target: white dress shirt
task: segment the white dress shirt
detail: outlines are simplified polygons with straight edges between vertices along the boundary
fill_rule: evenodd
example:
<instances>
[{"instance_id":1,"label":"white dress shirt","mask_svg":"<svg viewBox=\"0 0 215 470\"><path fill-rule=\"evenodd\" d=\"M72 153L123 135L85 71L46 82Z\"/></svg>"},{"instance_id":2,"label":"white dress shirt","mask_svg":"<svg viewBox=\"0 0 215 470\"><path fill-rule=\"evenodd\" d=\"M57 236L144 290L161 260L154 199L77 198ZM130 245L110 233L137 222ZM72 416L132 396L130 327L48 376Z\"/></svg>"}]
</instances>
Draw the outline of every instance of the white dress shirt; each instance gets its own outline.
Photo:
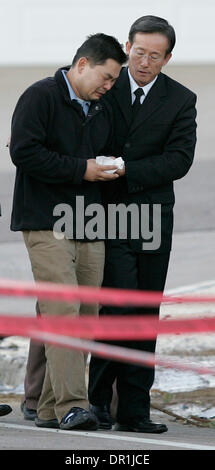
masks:
<instances>
[{"instance_id":1,"label":"white dress shirt","mask_svg":"<svg viewBox=\"0 0 215 470\"><path fill-rule=\"evenodd\" d=\"M139 86L133 78L129 70L128 68L128 74L130 82L131 94L131 98L132 106L136 98L136 96L134 93L138 88L142 88L144 94L140 97L140 103L142 104L146 96L157 79L158 76L155 77L153 81L142 87Z\"/></svg>"}]
</instances>

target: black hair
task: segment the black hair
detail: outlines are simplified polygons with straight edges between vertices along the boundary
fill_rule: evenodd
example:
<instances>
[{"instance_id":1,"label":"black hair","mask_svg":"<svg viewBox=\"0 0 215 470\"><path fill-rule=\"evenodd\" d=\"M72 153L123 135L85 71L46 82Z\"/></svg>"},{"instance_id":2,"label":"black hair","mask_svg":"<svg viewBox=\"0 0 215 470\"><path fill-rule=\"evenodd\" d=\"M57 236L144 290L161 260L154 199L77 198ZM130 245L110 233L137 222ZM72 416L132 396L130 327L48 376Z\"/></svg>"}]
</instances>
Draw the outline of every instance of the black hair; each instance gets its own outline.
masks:
<instances>
[{"instance_id":1,"label":"black hair","mask_svg":"<svg viewBox=\"0 0 215 470\"><path fill-rule=\"evenodd\" d=\"M162 34L167 37L169 46L166 52L166 56L173 50L176 41L176 37L174 29L168 22L168 21L162 18L150 15L149 15L138 18L133 24L130 29L128 38L130 43L132 44L134 40L135 33L158 33Z\"/></svg>"},{"instance_id":2,"label":"black hair","mask_svg":"<svg viewBox=\"0 0 215 470\"><path fill-rule=\"evenodd\" d=\"M101 65L105 63L107 59L112 59L122 65L127 61L127 55L123 52L123 47L118 41L115 37L107 35L103 33L98 33L93 35L88 36L86 40L78 49L73 59L72 66L82 57L86 57L90 61L92 65Z\"/></svg>"}]
</instances>

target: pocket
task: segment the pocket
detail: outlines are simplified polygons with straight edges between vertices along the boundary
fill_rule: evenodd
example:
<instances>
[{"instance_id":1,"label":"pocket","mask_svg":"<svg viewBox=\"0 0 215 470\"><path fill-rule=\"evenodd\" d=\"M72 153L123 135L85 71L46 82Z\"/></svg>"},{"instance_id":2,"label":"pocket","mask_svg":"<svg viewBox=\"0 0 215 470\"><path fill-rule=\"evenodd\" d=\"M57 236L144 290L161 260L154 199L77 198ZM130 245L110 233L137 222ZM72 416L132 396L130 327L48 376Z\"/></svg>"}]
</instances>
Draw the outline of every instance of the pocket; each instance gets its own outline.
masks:
<instances>
[{"instance_id":1,"label":"pocket","mask_svg":"<svg viewBox=\"0 0 215 470\"><path fill-rule=\"evenodd\" d=\"M28 233L27 237L27 241L29 248L33 248L34 247L38 244L41 243L45 243L49 244L52 243L53 237L53 232L48 230L31 230L26 233Z\"/></svg>"},{"instance_id":2,"label":"pocket","mask_svg":"<svg viewBox=\"0 0 215 470\"><path fill-rule=\"evenodd\" d=\"M30 230L28 233L28 240L27 238L29 248L33 248L35 245L36 244L39 242L40 238L39 233L40 235L40 231L38 231Z\"/></svg>"}]
</instances>

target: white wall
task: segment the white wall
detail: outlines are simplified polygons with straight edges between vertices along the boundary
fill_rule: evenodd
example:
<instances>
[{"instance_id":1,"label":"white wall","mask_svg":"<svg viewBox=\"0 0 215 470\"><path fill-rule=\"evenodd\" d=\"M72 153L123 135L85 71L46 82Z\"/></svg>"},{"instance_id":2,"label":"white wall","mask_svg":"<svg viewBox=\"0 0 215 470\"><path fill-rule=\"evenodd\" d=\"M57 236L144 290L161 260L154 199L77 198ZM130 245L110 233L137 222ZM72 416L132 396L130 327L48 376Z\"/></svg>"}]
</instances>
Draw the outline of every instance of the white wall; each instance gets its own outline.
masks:
<instances>
[{"instance_id":1,"label":"white wall","mask_svg":"<svg viewBox=\"0 0 215 470\"><path fill-rule=\"evenodd\" d=\"M73 56L79 45L84 41L87 34L101 32L114 35L123 43L127 40L127 34L130 26L137 18L146 14L152 14L166 18L176 28L177 42L173 59L174 63L215 63L215 0L88 0L0 0L0 65L14 65L59 64L70 63Z\"/></svg>"}]
</instances>

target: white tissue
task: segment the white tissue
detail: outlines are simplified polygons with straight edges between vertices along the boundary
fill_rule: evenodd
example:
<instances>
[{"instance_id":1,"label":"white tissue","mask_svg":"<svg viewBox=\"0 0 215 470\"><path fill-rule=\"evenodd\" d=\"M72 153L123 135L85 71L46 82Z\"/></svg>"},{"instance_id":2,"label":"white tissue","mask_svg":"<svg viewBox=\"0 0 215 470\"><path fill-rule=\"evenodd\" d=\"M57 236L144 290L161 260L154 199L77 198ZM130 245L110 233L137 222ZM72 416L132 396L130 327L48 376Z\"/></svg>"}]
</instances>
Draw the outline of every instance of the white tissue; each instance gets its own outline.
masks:
<instances>
[{"instance_id":1,"label":"white tissue","mask_svg":"<svg viewBox=\"0 0 215 470\"><path fill-rule=\"evenodd\" d=\"M111 173L111 174L116 172L118 168L119 170L123 169L124 165L124 162L122 158L120 157L113 159L112 157L102 156L97 156L96 159L96 163L100 165L113 165L117 166L117 169L113 170L105 170L105 173Z\"/></svg>"}]
</instances>

